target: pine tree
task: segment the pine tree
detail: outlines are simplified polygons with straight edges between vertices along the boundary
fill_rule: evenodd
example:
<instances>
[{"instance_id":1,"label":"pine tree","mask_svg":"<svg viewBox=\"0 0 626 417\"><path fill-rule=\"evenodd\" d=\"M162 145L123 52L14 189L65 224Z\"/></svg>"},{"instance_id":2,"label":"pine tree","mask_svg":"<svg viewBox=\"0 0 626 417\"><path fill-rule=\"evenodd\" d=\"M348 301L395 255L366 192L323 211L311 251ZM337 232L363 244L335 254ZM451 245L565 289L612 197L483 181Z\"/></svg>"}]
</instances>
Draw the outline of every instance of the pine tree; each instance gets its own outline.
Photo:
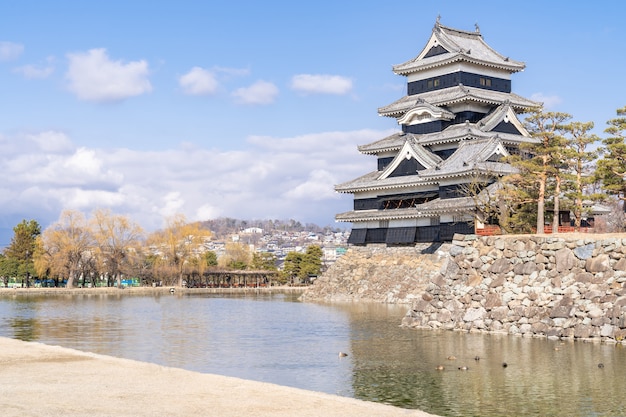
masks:
<instances>
[{"instance_id":1,"label":"pine tree","mask_svg":"<svg viewBox=\"0 0 626 417\"><path fill-rule=\"evenodd\" d=\"M37 238L41 233L41 226L34 220L27 221L23 220L13 228L14 232L10 245L6 248L4 254L8 260L7 264L16 266L15 276L25 281L27 288L29 285L29 278L35 274L35 270L33 262L33 255L35 254Z\"/></svg>"},{"instance_id":2,"label":"pine tree","mask_svg":"<svg viewBox=\"0 0 626 417\"><path fill-rule=\"evenodd\" d=\"M565 152L566 162L571 172L571 189L568 190L567 196L574 200L574 225L576 230L580 229L583 211L583 202L585 187L593 182L593 177L587 174L589 169L589 165L597 158L597 152L588 150L590 146L601 140L598 136L590 133L594 126L594 122L572 122L563 126L563 130L567 133L567 138Z\"/></svg>"},{"instance_id":3,"label":"pine tree","mask_svg":"<svg viewBox=\"0 0 626 417\"><path fill-rule=\"evenodd\" d=\"M526 127L535 140L533 142L523 143L520 147L522 155L511 163L520 170L520 182L531 184L531 188L536 187L536 211L536 233L544 233L545 215L545 204L547 197L549 179L555 179L556 185L554 195L554 209L557 220L553 226L557 229L558 221L560 186L562 180L561 173L562 163L562 150L564 139L560 133L561 127L571 116L566 113L537 111L526 119ZM532 194L526 190L527 195Z\"/></svg>"},{"instance_id":4,"label":"pine tree","mask_svg":"<svg viewBox=\"0 0 626 417\"><path fill-rule=\"evenodd\" d=\"M610 120L606 123L610 126L605 129L605 133L611 135L602 141L603 145L601 151L604 157L598 161L596 173L596 177L602 184L602 189L608 194L613 195L623 201L626 197L626 144L625 140L626 124L626 106L616 110L618 117Z\"/></svg>"}]
</instances>

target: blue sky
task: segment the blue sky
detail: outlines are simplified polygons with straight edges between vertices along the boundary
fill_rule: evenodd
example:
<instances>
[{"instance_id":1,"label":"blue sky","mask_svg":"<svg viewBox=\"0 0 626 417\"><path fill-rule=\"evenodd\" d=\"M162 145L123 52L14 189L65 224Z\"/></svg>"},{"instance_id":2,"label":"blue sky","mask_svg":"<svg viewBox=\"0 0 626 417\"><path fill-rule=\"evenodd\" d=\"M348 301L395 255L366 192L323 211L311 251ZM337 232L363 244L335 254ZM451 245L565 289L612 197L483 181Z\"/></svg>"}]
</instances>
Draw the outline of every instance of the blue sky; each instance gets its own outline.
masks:
<instances>
[{"instance_id":1,"label":"blue sky","mask_svg":"<svg viewBox=\"0 0 626 417\"><path fill-rule=\"evenodd\" d=\"M406 78L393 74L390 67L415 57L424 45L439 14L443 25L471 31L476 23L488 44L501 53L527 64L526 70L513 76L513 92L546 103L546 109L571 113L576 121L595 121L599 135L617 108L626 105L625 2L526 1L522 4L497 2L415 1L388 3L373 1L258 2L254 1L47 1L24 0L0 2L0 227L9 230L22 219L36 219L46 228L66 207L88 212L101 206L129 216L150 231L161 226L165 217L182 212L191 221L225 216L246 219L278 218L335 226L333 214L351 209L351 196L335 194L332 186L368 172L377 166L371 156L360 155L355 147L382 138L399 127L393 119L379 117L376 109L404 96ZM0 246L9 241L0 237Z\"/></svg>"}]
</instances>

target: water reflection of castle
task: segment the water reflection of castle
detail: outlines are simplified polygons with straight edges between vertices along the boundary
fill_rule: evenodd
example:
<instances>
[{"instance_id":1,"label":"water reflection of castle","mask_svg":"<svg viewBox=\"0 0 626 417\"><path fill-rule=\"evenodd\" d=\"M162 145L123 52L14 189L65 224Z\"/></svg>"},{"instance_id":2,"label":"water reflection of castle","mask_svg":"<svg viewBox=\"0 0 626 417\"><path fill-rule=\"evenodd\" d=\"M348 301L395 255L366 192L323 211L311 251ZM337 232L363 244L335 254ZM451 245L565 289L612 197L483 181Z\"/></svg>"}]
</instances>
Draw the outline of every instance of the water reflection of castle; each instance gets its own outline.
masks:
<instances>
[{"instance_id":1,"label":"water reflection of castle","mask_svg":"<svg viewBox=\"0 0 626 417\"><path fill-rule=\"evenodd\" d=\"M451 240L454 233L472 233L483 224L475 219L477 212L477 199L468 196L467 187L471 184L483 184L485 194L499 177L512 172L511 165L501 162L502 158L518 151L520 143L533 140L517 117L541 104L511 93L511 75L524 69L526 65L500 54L486 44L477 26L474 32L458 30L441 25L438 18L428 41L417 57L393 67L394 73L407 77L407 96L377 110L381 116L395 117L402 130L390 136L358 148L361 153L377 156L377 170L336 186L338 192L354 194L354 210L336 215L336 220L353 223L349 243L356 244L378 243L401 244Z\"/></svg>"}]
</instances>

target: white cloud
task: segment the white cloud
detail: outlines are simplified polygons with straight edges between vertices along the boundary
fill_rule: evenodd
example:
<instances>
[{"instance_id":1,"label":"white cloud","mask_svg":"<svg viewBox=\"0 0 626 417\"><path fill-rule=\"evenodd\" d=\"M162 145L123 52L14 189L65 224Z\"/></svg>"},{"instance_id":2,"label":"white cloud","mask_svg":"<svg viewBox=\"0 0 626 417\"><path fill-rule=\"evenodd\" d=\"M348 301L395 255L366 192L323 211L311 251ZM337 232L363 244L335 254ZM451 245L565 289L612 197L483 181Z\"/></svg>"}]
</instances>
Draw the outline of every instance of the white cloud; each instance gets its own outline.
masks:
<instances>
[{"instance_id":1,"label":"white cloud","mask_svg":"<svg viewBox=\"0 0 626 417\"><path fill-rule=\"evenodd\" d=\"M221 67L217 66L213 68L214 72L217 73L223 74L230 77L238 77L250 75L251 72L250 69L244 68L237 68Z\"/></svg>"},{"instance_id":2,"label":"white cloud","mask_svg":"<svg viewBox=\"0 0 626 417\"><path fill-rule=\"evenodd\" d=\"M236 89L232 94L236 101L241 104L262 105L270 104L274 102L279 92L278 88L272 83L260 80L248 87Z\"/></svg>"},{"instance_id":3,"label":"white cloud","mask_svg":"<svg viewBox=\"0 0 626 417\"><path fill-rule=\"evenodd\" d=\"M161 198L162 203L157 210L159 214L165 218L168 218L180 213L184 206L185 202L181 195L179 191L171 191Z\"/></svg>"},{"instance_id":4,"label":"white cloud","mask_svg":"<svg viewBox=\"0 0 626 417\"><path fill-rule=\"evenodd\" d=\"M25 78L32 79L41 79L48 78L54 71L54 66L49 63L44 66L38 67L34 65L25 65L14 69L13 72L20 74Z\"/></svg>"},{"instance_id":5,"label":"white cloud","mask_svg":"<svg viewBox=\"0 0 626 417\"><path fill-rule=\"evenodd\" d=\"M305 93L316 94L328 94L343 95L348 93L352 90L353 84L351 79L336 75L322 75L300 74L292 77L291 88L294 90Z\"/></svg>"},{"instance_id":6,"label":"white cloud","mask_svg":"<svg viewBox=\"0 0 626 417\"><path fill-rule=\"evenodd\" d=\"M23 52L24 48L23 45L11 42L4 41L0 41L0 61L9 61L17 59Z\"/></svg>"},{"instance_id":7,"label":"white cloud","mask_svg":"<svg viewBox=\"0 0 626 417\"><path fill-rule=\"evenodd\" d=\"M63 189L62 199L67 207L78 210L92 211L94 207L113 207L122 205L124 201L124 196L115 192L103 190L94 190L74 188Z\"/></svg>"},{"instance_id":8,"label":"white cloud","mask_svg":"<svg viewBox=\"0 0 626 417\"><path fill-rule=\"evenodd\" d=\"M182 88L185 94L194 95L207 95L214 94L217 90L219 85L214 73L199 67L193 67L189 72L179 77L179 84Z\"/></svg>"},{"instance_id":9,"label":"white cloud","mask_svg":"<svg viewBox=\"0 0 626 417\"><path fill-rule=\"evenodd\" d=\"M102 161L97 158L94 150L89 150L85 148L79 148L75 153L64 161L63 168L80 175L94 176L99 174L102 166Z\"/></svg>"},{"instance_id":10,"label":"white cloud","mask_svg":"<svg viewBox=\"0 0 626 417\"><path fill-rule=\"evenodd\" d=\"M73 149L74 147L69 137L65 133L54 131L45 131L35 134L27 134L26 138L36 143L40 150L46 153L53 153L69 151Z\"/></svg>"},{"instance_id":11,"label":"white cloud","mask_svg":"<svg viewBox=\"0 0 626 417\"><path fill-rule=\"evenodd\" d=\"M291 218L323 225L332 224L336 213L350 210L351 196L334 193L333 186L361 175L375 168L375 161L357 152L357 145L372 142L388 135L390 131L361 130L357 131L319 133L288 138L250 137L246 150L228 151L189 146L163 151L141 151L126 149L102 149L75 147L64 133L57 132L12 136L0 136L0 147L5 157L0 160L0 172L4 173L0 193L0 219L17 223L24 218L34 218L44 226L57 219L63 208L74 208L88 213L97 208L108 208L117 213L128 215L147 229L153 230L163 225L163 219L177 213L182 213L190 220L204 220L221 216L249 219L269 218L286 219Z\"/></svg>"},{"instance_id":12,"label":"white cloud","mask_svg":"<svg viewBox=\"0 0 626 417\"><path fill-rule=\"evenodd\" d=\"M69 90L82 100L98 102L112 102L147 93L151 91L152 87L148 79L149 71L147 62L143 60L125 63L121 61L110 60L105 49L92 49L86 52L68 54L69 66L66 76Z\"/></svg>"},{"instance_id":13,"label":"white cloud","mask_svg":"<svg viewBox=\"0 0 626 417\"><path fill-rule=\"evenodd\" d=\"M536 101L543 103L545 109L552 109L556 106L560 104L563 100L558 96L552 95L552 96L541 93L535 93L531 95L531 100Z\"/></svg>"},{"instance_id":14,"label":"white cloud","mask_svg":"<svg viewBox=\"0 0 626 417\"><path fill-rule=\"evenodd\" d=\"M339 196L333 192L334 185L338 182L336 177L326 170L313 170L309 175L307 179L286 192L283 196L288 199L293 199L307 201L320 201L328 199L334 199Z\"/></svg>"},{"instance_id":15,"label":"white cloud","mask_svg":"<svg viewBox=\"0 0 626 417\"><path fill-rule=\"evenodd\" d=\"M220 209L211 204L204 204L197 209L194 218L199 219L214 219L219 217L223 214Z\"/></svg>"}]
</instances>

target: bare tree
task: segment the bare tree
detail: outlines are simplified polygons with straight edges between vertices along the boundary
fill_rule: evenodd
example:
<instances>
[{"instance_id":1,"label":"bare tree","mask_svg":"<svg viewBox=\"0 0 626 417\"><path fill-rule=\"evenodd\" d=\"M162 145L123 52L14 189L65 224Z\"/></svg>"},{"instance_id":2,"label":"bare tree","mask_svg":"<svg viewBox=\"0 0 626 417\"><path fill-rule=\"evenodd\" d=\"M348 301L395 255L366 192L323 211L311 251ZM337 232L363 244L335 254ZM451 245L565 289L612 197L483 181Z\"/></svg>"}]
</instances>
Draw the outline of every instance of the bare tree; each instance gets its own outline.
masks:
<instances>
[{"instance_id":1,"label":"bare tree","mask_svg":"<svg viewBox=\"0 0 626 417\"><path fill-rule=\"evenodd\" d=\"M59 220L44 231L41 236L41 251L36 255L40 258L35 262L39 273L49 271L54 275L67 278L67 287L72 288L76 279L78 279L85 266L92 261L93 255L92 249L94 240L85 216L80 211L66 210L61 213Z\"/></svg>"},{"instance_id":2,"label":"bare tree","mask_svg":"<svg viewBox=\"0 0 626 417\"><path fill-rule=\"evenodd\" d=\"M178 286L182 287L185 269L190 263L192 259L200 256L205 251L203 246L205 239L210 238L211 232L201 227L200 223L187 223L185 215L179 214L167 219L165 229L153 233L148 237L148 242L156 253L156 267L161 267L166 266L171 272L175 270L178 277Z\"/></svg>"},{"instance_id":3,"label":"bare tree","mask_svg":"<svg viewBox=\"0 0 626 417\"><path fill-rule=\"evenodd\" d=\"M128 262L129 252L135 253L143 239L143 231L139 226L131 221L128 217L120 215L114 215L108 210L96 210L91 220L91 226L96 246L95 250L100 272L107 274L107 281L111 278L115 280L119 288L121 285L122 275Z\"/></svg>"}]
</instances>

